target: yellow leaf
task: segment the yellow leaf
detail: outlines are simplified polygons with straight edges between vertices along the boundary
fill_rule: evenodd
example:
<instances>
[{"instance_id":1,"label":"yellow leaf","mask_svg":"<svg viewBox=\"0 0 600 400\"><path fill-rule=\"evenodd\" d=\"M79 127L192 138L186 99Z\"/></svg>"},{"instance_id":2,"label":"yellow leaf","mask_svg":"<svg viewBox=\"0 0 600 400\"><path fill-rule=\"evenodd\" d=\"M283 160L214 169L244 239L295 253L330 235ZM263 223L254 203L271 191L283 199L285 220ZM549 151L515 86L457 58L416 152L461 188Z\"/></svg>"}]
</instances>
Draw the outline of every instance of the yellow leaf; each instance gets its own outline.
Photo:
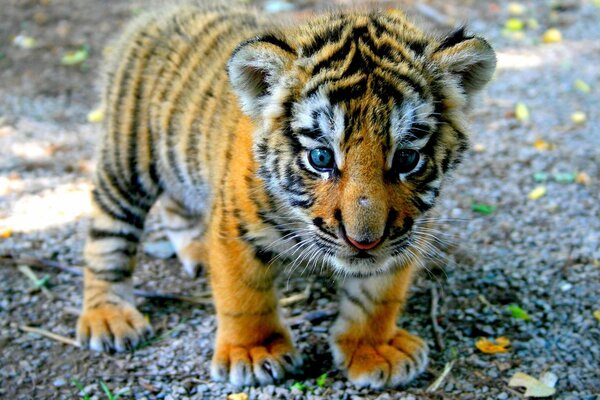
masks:
<instances>
[{"instance_id":1,"label":"yellow leaf","mask_svg":"<svg viewBox=\"0 0 600 400\"><path fill-rule=\"evenodd\" d=\"M526 122L530 119L530 115L528 107L524 104L524 103L520 102L516 104L515 109L515 115L516 119L522 122Z\"/></svg>"},{"instance_id":2,"label":"yellow leaf","mask_svg":"<svg viewBox=\"0 0 600 400\"><path fill-rule=\"evenodd\" d=\"M480 143L476 143L475 145L474 143L473 149L475 152L480 153L484 152L486 149L485 145L484 145Z\"/></svg>"},{"instance_id":3,"label":"yellow leaf","mask_svg":"<svg viewBox=\"0 0 600 400\"><path fill-rule=\"evenodd\" d=\"M539 186L535 188L528 194L528 198L531 200L536 200L542 197L546 194L547 191L545 186Z\"/></svg>"},{"instance_id":4,"label":"yellow leaf","mask_svg":"<svg viewBox=\"0 0 600 400\"><path fill-rule=\"evenodd\" d=\"M525 6L519 3L513 2L512 2L508 4L508 10L509 14L517 16L522 15L524 14L526 10Z\"/></svg>"},{"instance_id":5,"label":"yellow leaf","mask_svg":"<svg viewBox=\"0 0 600 400\"><path fill-rule=\"evenodd\" d=\"M511 387L525 387L526 389L524 396L537 398L538 397L545 397L552 396L557 390L553 388L532 377L531 376L521 372L516 372L509 381L508 385Z\"/></svg>"},{"instance_id":6,"label":"yellow leaf","mask_svg":"<svg viewBox=\"0 0 600 400\"><path fill-rule=\"evenodd\" d=\"M591 87L584 81L580 79L576 79L574 82L574 85L576 89L584 93L588 93L591 91Z\"/></svg>"},{"instance_id":7,"label":"yellow leaf","mask_svg":"<svg viewBox=\"0 0 600 400\"><path fill-rule=\"evenodd\" d=\"M536 30L540 28L539 23L535 18L531 18L527 20L527 27L532 30Z\"/></svg>"},{"instance_id":8,"label":"yellow leaf","mask_svg":"<svg viewBox=\"0 0 600 400\"><path fill-rule=\"evenodd\" d=\"M9 238L11 237L13 232L12 229L8 228L1 231L0 232L0 238L5 239Z\"/></svg>"},{"instance_id":9,"label":"yellow leaf","mask_svg":"<svg viewBox=\"0 0 600 400\"><path fill-rule=\"evenodd\" d=\"M476 341L475 346L481 351L488 354L503 353L508 352L507 346L510 345L510 340L504 337L499 337L501 338L496 339L496 344L488 339L483 338Z\"/></svg>"},{"instance_id":10,"label":"yellow leaf","mask_svg":"<svg viewBox=\"0 0 600 400\"><path fill-rule=\"evenodd\" d=\"M104 118L104 113L102 109L98 108L88 113L87 118L88 122L93 123L97 123L101 122Z\"/></svg>"},{"instance_id":11,"label":"yellow leaf","mask_svg":"<svg viewBox=\"0 0 600 400\"><path fill-rule=\"evenodd\" d=\"M554 28L549 28L544 34L542 39L544 43L557 43L561 41L562 39L562 35L560 31L558 29Z\"/></svg>"},{"instance_id":12,"label":"yellow leaf","mask_svg":"<svg viewBox=\"0 0 600 400\"><path fill-rule=\"evenodd\" d=\"M593 314L596 319L596 320L600 322L600 308L599 310L595 310L593 313Z\"/></svg>"},{"instance_id":13,"label":"yellow leaf","mask_svg":"<svg viewBox=\"0 0 600 400\"><path fill-rule=\"evenodd\" d=\"M32 37L21 35L19 35L14 38L13 43L15 45L18 47L25 49L29 49L33 48L36 44L36 40Z\"/></svg>"},{"instance_id":14,"label":"yellow leaf","mask_svg":"<svg viewBox=\"0 0 600 400\"><path fill-rule=\"evenodd\" d=\"M587 118L585 113L579 111L577 112L572 113L571 118L572 122L576 124L582 124L586 122Z\"/></svg>"},{"instance_id":15,"label":"yellow leaf","mask_svg":"<svg viewBox=\"0 0 600 400\"><path fill-rule=\"evenodd\" d=\"M248 400L248 396L246 393L242 392L239 393L231 394L227 396L227 400Z\"/></svg>"},{"instance_id":16,"label":"yellow leaf","mask_svg":"<svg viewBox=\"0 0 600 400\"><path fill-rule=\"evenodd\" d=\"M511 18L507 20L505 24L505 28L510 31L520 31L524 28L525 24L521 19L515 18Z\"/></svg>"},{"instance_id":17,"label":"yellow leaf","mask_svg":"<svg viewBox=\"0 0 600 400\"><path fill-rule=\"evenodd\" d=\"M534 142L533 146L538 150L543 151L553 150L555 147L555 145L538 138Z\"/></svg>"},{"instance_id":18,"label":"yellow leaf","mask_svg":"<svg viewBox=\"0 0 600 400\"><path fill-rule=\"evenodd\" d=\"M589 175L585 172L578 172L574 181L580 184L586 185L586 186L591 184L591 179Z\"/></svg>"}]
</instances>

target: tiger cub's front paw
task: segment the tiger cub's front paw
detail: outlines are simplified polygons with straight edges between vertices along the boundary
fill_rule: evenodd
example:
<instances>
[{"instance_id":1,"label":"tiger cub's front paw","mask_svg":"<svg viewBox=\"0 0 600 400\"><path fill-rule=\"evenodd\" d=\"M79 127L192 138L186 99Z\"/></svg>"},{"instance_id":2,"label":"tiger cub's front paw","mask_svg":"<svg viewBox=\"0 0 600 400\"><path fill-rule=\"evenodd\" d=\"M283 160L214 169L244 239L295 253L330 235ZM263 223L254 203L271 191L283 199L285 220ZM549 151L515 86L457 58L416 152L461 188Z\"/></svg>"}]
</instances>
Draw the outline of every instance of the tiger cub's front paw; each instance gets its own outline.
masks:
<instances>
[{"instance_id":1,"label":"tiger cub's front paw","mask_svg":"<svg viewBox=\"0 0 600 400\"><path fill-rule=\"evenodd\" d=\"M335 339L333 343L334 357L337 363L346 369L348 378L355 384L360 387L368 386L373 388L394 387L408 383L425 370L428 360L428 348L425 342L420 338L411 334L404 330L398 329L395 335L388 342L375 344L363 342L350 337L342 337Z\"/></svg>"},{"instance_id":2,"label":"tiger cub's front paw","mask_svg":"<svg viewBox=\"0 0 600 400\"><path fill-rule=\"evenodd\" d=\"M77 329L77 340L83 348L89 348L95 351L104 351L108 352L113 350L120 352L132 350L143 340L152 335L152 330L150 325L139 311L130 305L126 305L106 303L92 309L85 309L79 319Z\"/></svg>"},{"instance_id":3,"label":"tiger cub's front paw","mask_svg":"<svg viewBox=\"0 0 600 400\"><path fill-rule=\"evenodd\" d=\"M288 374L293 374L298 372L302 364L302 359L286 335L274 334L262 343L251 345L219 344L216 348L211 367L211 376L216 381L228 381L232 384L239 387L253 385L257 383L261 385L271 384L281 380Z\"/></svg>"}]
</instances>

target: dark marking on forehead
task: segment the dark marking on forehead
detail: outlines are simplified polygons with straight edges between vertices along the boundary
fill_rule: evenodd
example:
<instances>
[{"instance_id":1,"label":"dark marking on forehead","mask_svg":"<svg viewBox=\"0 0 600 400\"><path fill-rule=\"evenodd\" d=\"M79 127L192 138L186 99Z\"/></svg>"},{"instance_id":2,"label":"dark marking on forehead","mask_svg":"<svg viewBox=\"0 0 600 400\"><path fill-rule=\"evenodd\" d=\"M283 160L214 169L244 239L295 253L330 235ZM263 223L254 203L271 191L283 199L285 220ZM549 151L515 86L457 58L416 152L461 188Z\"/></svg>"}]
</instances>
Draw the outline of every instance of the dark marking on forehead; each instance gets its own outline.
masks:
<instances>
[{"instance_id":1,"label":"dark marking on forehead","mask_svg":"<svg viewBox=\"0 0 600 400\"><path fill-rule=\"evenodd\" d=\"M311 57L316 53L328 43L333 43L339 41L344 30L346 26L346 18L343 16L339 16L339 24L334 26L330 26L325 30L321 32L312 38L312 42L307 46L303 48L301 52L302 56L307 57Z\"/></svg>"}]
</instances>

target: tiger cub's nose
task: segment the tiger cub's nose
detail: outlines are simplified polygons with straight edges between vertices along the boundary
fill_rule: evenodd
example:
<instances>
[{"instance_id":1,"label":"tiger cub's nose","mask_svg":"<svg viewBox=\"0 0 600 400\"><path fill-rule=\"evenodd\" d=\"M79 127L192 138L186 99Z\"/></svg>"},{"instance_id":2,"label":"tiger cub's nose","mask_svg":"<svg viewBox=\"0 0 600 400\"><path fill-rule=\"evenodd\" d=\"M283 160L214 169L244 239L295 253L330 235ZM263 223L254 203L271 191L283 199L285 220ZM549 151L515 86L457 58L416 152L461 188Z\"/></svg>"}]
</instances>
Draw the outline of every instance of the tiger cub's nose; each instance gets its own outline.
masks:
<instances>
[{"instance_id":1,"label":"tiger cub's nose","mask_svg":"<svg viewBox=\"0 0 600 400\"><path fill-rule=\"evenodd\" d=\"M370 250L374 248L381 242L381 238L378 239L374 241L369 242L367 241L358 241L348 236L347 235L348 242L358 249L361 250Z\"/></svg>"}]
</instances>

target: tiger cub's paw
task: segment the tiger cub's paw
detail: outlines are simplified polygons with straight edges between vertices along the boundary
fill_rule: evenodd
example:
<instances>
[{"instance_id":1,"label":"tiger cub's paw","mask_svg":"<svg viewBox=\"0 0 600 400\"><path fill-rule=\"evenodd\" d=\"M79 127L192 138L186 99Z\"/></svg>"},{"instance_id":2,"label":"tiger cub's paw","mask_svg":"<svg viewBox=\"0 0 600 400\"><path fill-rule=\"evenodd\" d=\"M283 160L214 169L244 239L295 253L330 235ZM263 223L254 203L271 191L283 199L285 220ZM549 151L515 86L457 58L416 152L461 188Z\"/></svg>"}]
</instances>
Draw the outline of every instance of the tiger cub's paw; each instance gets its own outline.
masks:
<instances>
[{"instance_id":1,"label":"tiger cub's paw","mask_svg":"<svg viewBox=\"0 0 600 400\"><path fill-rule=\"evenodd\" d=\"M428 360L428 348L426 343L420 338L411 334L399 328L394 337L386 343L376 344L370 344L350 339L340 338L334 342L334 357L337 363L346 368L348 378L356 385L360 387L369 387L377 389L388 387L394 387L408 383L425 370Z\"/></svg>"},{"instance_id":2,"label":"tiger cub's paw","mask_svg":"<svg viewBox=\"0 0 600 400\"><path fill-rule=\"evenodd\" d=\"M109 303L106 303L92 309L85 309L79 319L77 329L77 339L80 345L84 348L89 348L95 351L102 351L109 352L113 350L119 352L130 351L134 349L139 343L152 335L152 328L140 312L132 306Z\"/></svg>"},{"instance_id":3,"label":"tiger cub's paw","mask_svg":"<svg viewBox=\"0 0 600 400\"><path fill-rule=\"evenodd\" d=\"M302 359L287 336L275 335L277 339L269 340L254 346L222 345L218 346L212 361L211 370L212 379L216 381L228 381L232 384L239 387L257 384L266 385L279 381L289 374L296 374L302 366Z\"/></svg>"}]
</instances>

